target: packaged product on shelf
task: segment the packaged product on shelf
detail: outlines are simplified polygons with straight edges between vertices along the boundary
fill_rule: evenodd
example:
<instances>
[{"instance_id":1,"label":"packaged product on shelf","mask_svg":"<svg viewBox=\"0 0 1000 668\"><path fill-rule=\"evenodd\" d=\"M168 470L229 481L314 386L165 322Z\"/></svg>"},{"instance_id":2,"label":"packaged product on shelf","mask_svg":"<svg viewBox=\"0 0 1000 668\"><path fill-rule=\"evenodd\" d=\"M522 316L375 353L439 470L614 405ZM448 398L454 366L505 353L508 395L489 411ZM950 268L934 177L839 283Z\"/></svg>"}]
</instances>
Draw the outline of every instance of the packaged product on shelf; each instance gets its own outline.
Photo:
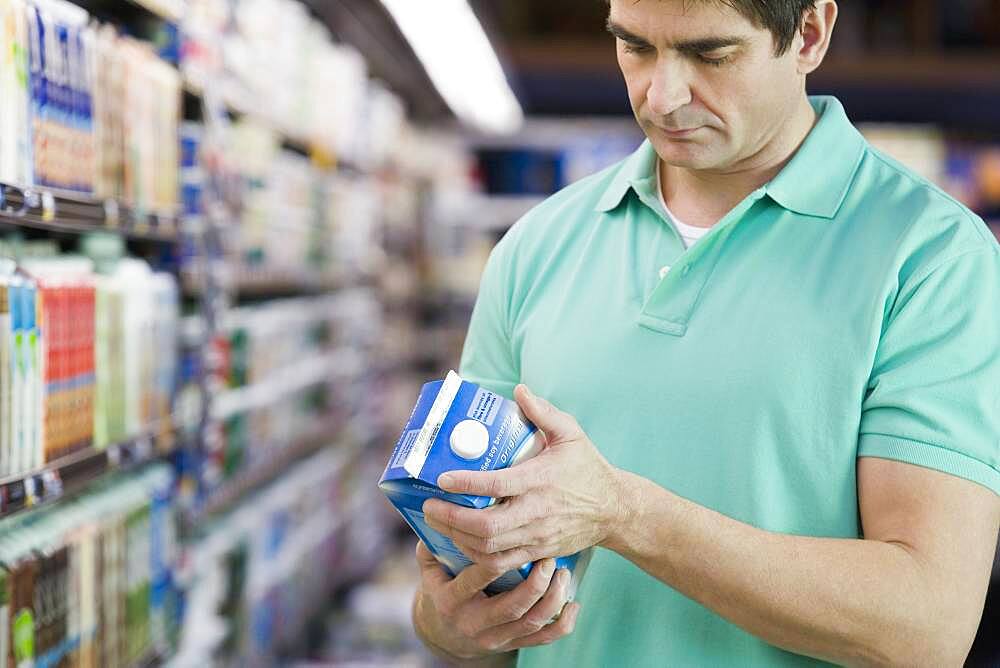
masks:
<instances>
[{"instance_id":1,"label":"packaged product on shelf","mask_svg":"<svg viewBox=\"0 0 1000 668\"><path fill-rule=\"evenodd\" d=\"M20 288L21 280L12 269L6 276L0 286L4 293L8 308L8 315L6 319L6 329L0 333L5 340L5 356L7 360L4 379L4 383L7 389L3 396L3 410L7 419L0 423L0 431L3 437L3 474L9 474L20 470L22 429L22 420L21 403L24 397L24 376L21 358L20 336L21 330L21 307Z\"/></svg>"},{"instance_id":2,"label":"packaged product on shelf","mask_svg":"<svg viewBox=\"0 0 1000 668\"><path fill-rule=\"evenodd\" d=\"M27 187L33 184L29 100L29 89L27 84L28 50L27 16L24 4L21 0L0 0L0 42L4 47L0 52L0 183L8 183Z\"/></svg>"},{"instance_id":3,"label":"packaged product on shelf","mask_svg":"<svg viewBox=\"0 0 1000 668\"><path fill-rule=\"evenodd\" d=\"M257 492L251 501L216 519L212 534L190 546L190 581L186 594L186 612L173 665L196 666L220 663L228 665L276 665L281 649L297 638L307 622L329 603L331 593L344 582L335 546L340 543L340 531L356 512L342 492L348 474L344 452L322 451L294 465L280 478Z\"/></svg>"},{"instance_id":4,"label":"packaged product on shelf","mask_svg":"<svg viewBox=\"0 0 1000 668\"><path fill-rule=\"evenodd\" d=\"M333 42L327 28L311 17L303 4L292 0L240 0L223 7L217 3L193 2L182 29L185 41L182 67L187 77L197 86L216 85L230 104L259 118L302 143L319 147L327 153L352 160L364 157L365 142L361 141L367 112L368 79L365 60L355 48ZM280 81L284 95L273 95L276 83Z\"/></svg>"},{"instance_id":5,"label":"packaged product on shelf","mask_svg":"<svg viewBox=\"0 0 1000 668\"><path fill-rule=\"evenodd\" d=\"M115 28L109 25L103 25L96 28L94 39L93 71L94 75L93 115L95 135L95 196L115 199L123 199L123 175L125 158L123 121L124 111L123 99L124 57Z\"/></svg>"},{"instance_id":6,"label":"packaged product on shelf","mask_svg":"<svg viewBox=\"0 0 1000 668\"><path fill-rule=\"evenodd\" d=\"M0 258L0 475L6 475L11 469L13 434L13 425L12 406L14 365L11 315L10 283L14 273L15 267L14 261Z\"/></svg>"},{"instance_id":7,"label":"packaged product on shelf","mask_svg":"<svg viewBox=\"0 0 1000 668\"><path fill-rule=\"evenodd\" d=\"M95 445L101 448L122 440L140 435L153 426L160 426L170 418L177 371L176 333L179 321L179 298L176 280L171 274L153 272L142 259L122 258L97 279L95 356L97 360Z\"/></svg>"},{"instance_id":8,"label":"packaged product on shelf","mask_svg":"<svg viewBox=\"0 0 1000 668\"><path fill-rule=\"evenodd\" d=\"M9 473L23 472L40 465L43 460L41 436L41 419L42 381L40 377L40 363L38 335L36 324L36 283L21 272L17 272L8 280L7 289L10 311L9 347L11 360L10 427Z\"/></svg>"},{"instance_id":9,"label":"packaged product on shelf","mask_svg":"<svg viewBox=\"0 0 1000 668\"><path fill-rule=\"evenodd\" d=\"M33 138L34 175L36 184L87 192L93 190L93 141L90 106L92 83L88 66L90 39L87 13L77 6L60 0L37 0L28 5L27 16L29 43L29 61Z\"/></svg>"},{"instance_id":10,"label":"packaged product on shelf","mask_svg":"<svg viewBox=\"0 0 1000 668\"><path fill-rule=\"evenodd\" d=\"M114 28L93 23L84 9L62 0L3 0L0 4L0 40L5 45L0 56L0 181L22 186L40 185L122 200L140 212L173 213L177 202L177 133L180 115L181 87L179 71L157 56L152 47L134 39L119 36Z\"/></svg>"},{"instance_id":11,"label":"packaged product on shelf","mask_svg":"<svg viewBox=\"0 0 1000 668\"><path fill-rule=\"evenodd\" d=\"M23 263L24 271L36 280L38 285L38 323L42 386L42 462L50 461L90 446L93 439L94 412L94 291L91 262L82 258L63 257L43 260L28 260Z\"/></svg>"},{"instance_id":12,"label":"packaged product on shelf","mask_svg":"<svg viewBox=\"0 0 1000 668\"><path fill-rule=\"evenodd\" d=\"M0 259L0 475L19 475L93 445L100 448L170 427L179 361L176 348L180 307L176 278L166 273L152 271L144 261L124 258L109 275L96 275L90 259L65 255L43 255L54 251L36 244L30 248L41 255L16 261Z\"/></svg>"},{"instance_id":13,"label":"packaged product on shelf","mask_svg":"<svg viewBox=\"0 0 1000 668\"><path fill-rule=\"evenodd\" d=\"M286 299L231 310L220 322L220 328L212 343L214 360L208 385L214 397L211 401L202 469L196 474L200 493L213 494L218 486L241 474L264 466L321 440L334 428L356 413L349 405L356 393L352 385L361 368L362 356L346 339L354 318L349 309L351 293L328 296Z\"/></svg>"},{"instance_id":14,"label":"packaged product on shelf","mask_svg":"<svg viewBox=\"0 0 1000 668\"><path fill-rule=\"evenodd\" d=\"M542 450L543 441L536 428L523 414L515 402L460 378L453 370L442 380L425 384L379 483L381 489L428 548L453 576L473 562L448 538L431 528L424 519L422 505L427 498L439 498L463 506L482 509L496 503L497 499L482 496L447 493L437 487L437 479L443 473L456 470L493 471L508 468L533 457ZM571 570L570 598L574 593L591 555L588 550L577 554L558 558L556 565ZM532 565L526 564L498 578L486 590L495 593L512 589L528 578Z\"/></svg>"},{"instance_id":15,"label":"packaged product on shelf","mask_svg":"<svg viewBox=\"0 0 1000 668\"><path fill-rule=\"evenodd\" d=\"M125 414L125 366L122 353L124 342L123 288L120 281L105 275L99 275L95 280L96 291L95 300L95 414L94 437L95 447L102 449L114 443L123 441L128 435Z\"/></svg>"},{"instance_id":16,"label":"packaged product on shelf","mask_svg":"<svg viewBox=\"0 0 1000 668\"><path fill-rule=\"evenodd\" d=\"M152 564L158 563L168 570L174 569L176 551L172 535L175 510L169 495L173 477L169 467L158 463L127 479L120 478L87 494L30 516L17 516L0 521L0 623L0 661L4 665L130 666L147 661L155 648L149 624L157 610L150 596L153 580ZM157 523L149 521L160 497L164 500Z\"/></svg>"}]
</instances>

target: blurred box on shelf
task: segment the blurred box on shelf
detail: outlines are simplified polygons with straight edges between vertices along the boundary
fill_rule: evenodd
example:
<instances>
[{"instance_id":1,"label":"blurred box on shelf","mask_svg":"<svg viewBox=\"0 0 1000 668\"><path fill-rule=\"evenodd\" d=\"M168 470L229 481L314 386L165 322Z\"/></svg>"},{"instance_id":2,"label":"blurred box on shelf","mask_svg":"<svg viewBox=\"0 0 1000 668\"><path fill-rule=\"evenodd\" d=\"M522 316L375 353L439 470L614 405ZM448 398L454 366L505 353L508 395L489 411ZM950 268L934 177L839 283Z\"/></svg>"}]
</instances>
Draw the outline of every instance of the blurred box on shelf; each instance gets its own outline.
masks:
<instances>
[{"instance_id":1,"label":"blurred box on shelf","mask_svg":"<svg viewBox=\"0 0 1000 668\"><path fill-rule=\"evenodd\" d=\"M92 22L85 10L61 0L29 1L11 0L0 5L0 23L8 53L0 62L0 181L23 187L36 186L80 193L125 202L143 222L148 212L170 216L175 213L177 197L177 128L180 111L180 78L177 70L158 57L148 45L121 35L114 28Z\"/></svg>"},{"instance_id":2,"label":"blurred box on shelf","mask_svg":"<svg viewBox=\"0 0 1000 668\"><path fill-rule=\"evenodd\" d=\"M171 490L173 477L168 465L152 465L127 479L118 478L109 484L31 516L11 517L0 522L0 616L6 622L0 626L0 661L10 665L135 665L151 654L168 652L176 624L177 600L172 580L176 551Z\"/></svg>"},{"instance_id":3,"label":"blurred box on shelf","mask_svg":"<svg viewBox=\"0 0 1000 668\"><path fill-rule=\"evenodd\" d=\"M96 261L80 256L60 254L47 243L0 244L0 257L8 257L0 274L0 305L5 305L0 357L8 362L0 373L0 409L4 418L0 424L0 475L19 475L91 446L100 449L155 431L170 430L178 362L176 348L179 307L176 280L169 274L155 272L143 261L121 256L121 240L113 237L85 239L84 246Z\"/></svg>"}]
</instances>

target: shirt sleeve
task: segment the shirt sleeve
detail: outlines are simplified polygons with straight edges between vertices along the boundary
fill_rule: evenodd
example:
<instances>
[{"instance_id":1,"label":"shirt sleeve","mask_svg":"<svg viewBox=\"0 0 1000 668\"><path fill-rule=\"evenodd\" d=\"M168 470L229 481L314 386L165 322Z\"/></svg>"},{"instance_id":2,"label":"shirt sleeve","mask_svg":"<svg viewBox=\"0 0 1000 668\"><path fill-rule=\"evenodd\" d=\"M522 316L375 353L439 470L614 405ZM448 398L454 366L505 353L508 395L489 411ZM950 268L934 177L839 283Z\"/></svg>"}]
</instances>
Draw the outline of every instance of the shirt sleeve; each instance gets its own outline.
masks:
<instances>
[{"instance_id":1,"label":"shirt sleeve","mask_svg":"<svg viewBox=\"0 0 1000 668\"><path fill-rule=\"evenodd\" d=\"M464 379L509 398L513 398L513 391L520 379L520 372L511 343L509 315L513 286L512 247L516 230L512 228L490 254L481 281L461 357L459 375Z\"/></svg>"},{"instance_id":2,"label":"shirt sleeve","mask_svg":"<svg viewBox=\"0 0 1000 668\"><path fill-rule=\"evenodd\" d=\"M993 244L952 258L900 288L879 344L862 409L858 454L900 461L934 469L979 483L1000 495L1000 252Z\"/></svg>"}]
</instances>

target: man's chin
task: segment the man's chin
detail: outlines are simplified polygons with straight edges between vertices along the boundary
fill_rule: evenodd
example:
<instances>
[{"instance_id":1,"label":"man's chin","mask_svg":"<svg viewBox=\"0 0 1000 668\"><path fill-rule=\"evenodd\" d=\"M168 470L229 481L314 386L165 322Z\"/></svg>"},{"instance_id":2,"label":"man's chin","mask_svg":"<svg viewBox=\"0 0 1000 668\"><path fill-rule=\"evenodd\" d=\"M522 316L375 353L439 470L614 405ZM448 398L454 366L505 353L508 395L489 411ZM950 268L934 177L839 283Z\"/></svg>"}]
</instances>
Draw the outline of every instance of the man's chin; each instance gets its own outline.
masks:
<instances>
[{"instance_id":1,"label":"man's chin","mask_svg":"<svg viewBox=\"0 0 1000 668\"><path fill-rule=\"evenodd\" d=\"M704 146L686 142L684 143L660 140L652 143L660 159L667 165L678 168L698 170L707 168L712 165L711 156Z\"/></svg>"}]
</instances>

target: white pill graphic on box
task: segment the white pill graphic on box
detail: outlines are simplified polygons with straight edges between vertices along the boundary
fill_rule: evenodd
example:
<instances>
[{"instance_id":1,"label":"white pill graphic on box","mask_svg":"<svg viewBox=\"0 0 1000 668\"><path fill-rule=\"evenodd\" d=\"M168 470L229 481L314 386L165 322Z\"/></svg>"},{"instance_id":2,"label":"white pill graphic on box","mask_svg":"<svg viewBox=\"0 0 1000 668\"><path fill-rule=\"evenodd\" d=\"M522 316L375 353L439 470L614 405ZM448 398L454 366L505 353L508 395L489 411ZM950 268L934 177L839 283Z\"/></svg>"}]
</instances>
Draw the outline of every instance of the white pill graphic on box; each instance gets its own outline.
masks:
<instances>
[{"instance_id":1,"label":"white pill graphic on box","mask_svg":"<svg viewBox=\"0 0 1000 668\"><path fill-rule=\"evenodd\" d=\"M467 419L460 422L454 427L449 439L451 450L458 456L467 460L475 460L481 458L487 451L489 444L489 434L486 426L476 420Z\"/></svg>"}]
</instances>

